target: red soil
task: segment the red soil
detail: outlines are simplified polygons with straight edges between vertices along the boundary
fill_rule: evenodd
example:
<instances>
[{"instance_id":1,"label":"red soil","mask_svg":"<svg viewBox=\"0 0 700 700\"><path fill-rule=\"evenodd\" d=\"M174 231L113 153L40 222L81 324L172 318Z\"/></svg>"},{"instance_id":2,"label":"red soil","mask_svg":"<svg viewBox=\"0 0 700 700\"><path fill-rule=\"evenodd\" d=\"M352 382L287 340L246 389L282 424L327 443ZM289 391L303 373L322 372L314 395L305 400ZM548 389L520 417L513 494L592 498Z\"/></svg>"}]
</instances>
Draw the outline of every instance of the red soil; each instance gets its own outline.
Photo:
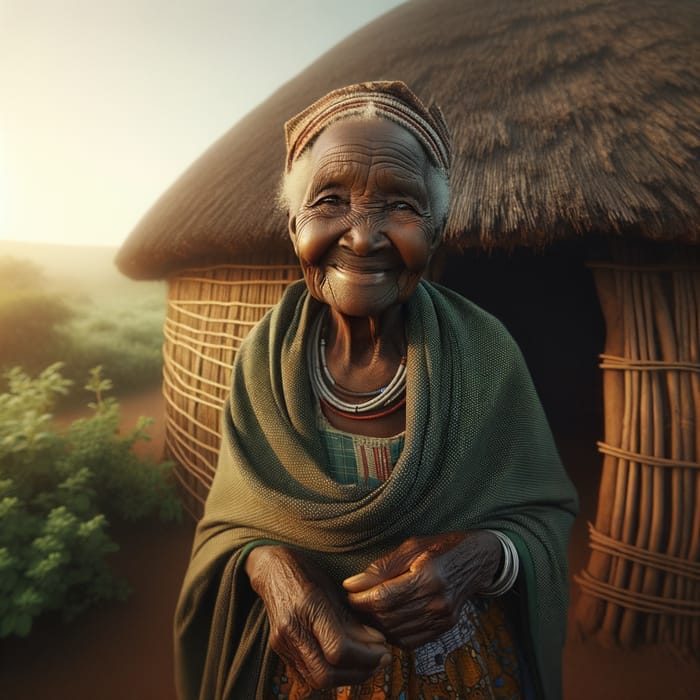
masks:
<instances>
[{"instance_id":1,"label":"red soil","mask_svg":"<svg viewBox=\"0 0 700 700\"><path fill-rule=\"evenodd\" d=\"M117 534L122 549L114 558L115 568L131 582L134 590L127 603L102 604L67 626L52 618L42 620L27 639L0 639L0 698L6 700L170 700L174 699L171 641L171 619L189 552L193 531L191 522L176 526L150 524L121 528ZM691 700L700 686L700 668L665 646L644 647L636 650L604 649L594 640L578 640L572 623L564 655L565 700L657 700L662 699ZM587 561L585 522L594 517L598 459L590 441L560 440L561 451L581 494L582 512L574 528L570 552L572 573L581 570ZM158 457L163 443L163 400L159 389L121 401L125 427L131 427L139 415L150 415L158 420L151 430L153 441L145 447Z\"/></svg>"}]
</instances>

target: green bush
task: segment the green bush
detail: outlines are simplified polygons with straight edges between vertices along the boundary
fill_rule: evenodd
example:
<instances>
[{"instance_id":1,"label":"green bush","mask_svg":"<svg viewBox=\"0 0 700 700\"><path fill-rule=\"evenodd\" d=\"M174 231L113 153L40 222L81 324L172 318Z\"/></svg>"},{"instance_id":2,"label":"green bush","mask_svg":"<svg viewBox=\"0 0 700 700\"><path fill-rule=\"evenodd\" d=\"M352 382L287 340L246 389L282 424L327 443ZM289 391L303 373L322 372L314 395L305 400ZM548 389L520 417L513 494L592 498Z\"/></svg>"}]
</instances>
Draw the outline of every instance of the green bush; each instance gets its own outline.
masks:
<instances>
[{"instance_id":1,"label":"green bush","mask_svg":"<svg viewBox=\"0 0 700 700\"><path fill-rule=\"evenodd\" d=\"M0 288L0 367L8 367L20 363L28 372L35 372L65 354L70 349L67 340L61 329L61 325L70 322L73 312L61 299L39 290L20 290L12 291Z\"/></svg>"},{"instance_id":2,"label":"green bush","mask_svg":"<svg viewBox=\"0 0 700 700\"><path fill-rule=\"evenodd\" d=\"M74 315L64 327L64 332L70 345L70 350L66 355L65 375L77 382L92 366L101 365L113 382L115 390L120 396L157 385L162 378L162 357L164 300L159 298L160 306L153 309L152 299L146 295L141 299L133 299L128 303L120 299L109 302L78 304L73 307Z\"/></svg>"},{"instance_id":3,"label":"green bush","mask_svg":"<svg viewBox=\"0 0 700 700\"><path fill-rule=\"evenodd\" d=\"M30 261L3 255L0 259L0 368L21 364L27 371L36 372L62 355L65 350L65 340L60 329L61 324L68 323L73 313L64 300L49 292L41 268Z\"/></svg>"},{"instance_id":4,"label":"green bush","mask_svg":"<svg viewBox=\"0 0 700 700\"><path fill-rule=\"evenodd\" d=\"M67 620L97 601L125 597L128 587L111 573L105 557L118 548L109 533L108 522L118 519L135 520L155 515L166 521L180 518L180 506L169 474L172 464L138 457L133 450L135 443L148 438L146 431L149 421L143 418L126 436L119 433L120 413L117 401L103 396L112 383L102 377L100 368L93 369L86 387L95 394L91 417L75 421L63 432L53 427L51 411L57 398L67 393L71 382L62 376L59 364L52 365L33 379L16 367L7 374L9 390L0 396L0 637L28 634L35 618L46 611L60 611Z\"/></svg>"}]
</instances>

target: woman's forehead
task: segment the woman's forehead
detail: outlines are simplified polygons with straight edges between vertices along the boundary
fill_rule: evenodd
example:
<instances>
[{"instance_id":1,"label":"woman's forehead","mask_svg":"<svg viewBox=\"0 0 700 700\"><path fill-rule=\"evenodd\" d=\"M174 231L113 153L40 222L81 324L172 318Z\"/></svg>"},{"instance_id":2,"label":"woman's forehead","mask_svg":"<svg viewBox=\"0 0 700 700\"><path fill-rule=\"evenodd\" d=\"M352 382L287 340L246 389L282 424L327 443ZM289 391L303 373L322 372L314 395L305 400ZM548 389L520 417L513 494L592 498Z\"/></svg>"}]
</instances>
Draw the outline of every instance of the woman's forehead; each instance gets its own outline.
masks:
<instances>
[{"instance_id":1,"label":"woman's forehead","mask_svg":"<svg viewBox=\"0 0 700 700\"><path fill-rule=\"evenodd\" d=\"M342 180L373 171L382 179L405 178L422 180L426 176L428 160L424 150L419 141L408 131L399 125L384 119L344 120L331 125L318 137L311 150L311 175L313 180L337 177Z\"/></svg>"},{"instance_id":2,"label":"woman's forehead","mask_svg":"<svg viewBox=\"0 0 700 700\"><path fill-rule=\"evenodd\" d=\"M317 138L311 149L312 162L316 164L330 159L343 157L352 160L355 156L361 161L375 154L380 157L395 153L399 158L421 166L427 163L427 155L417 138L405 128L387 119L378 118L360 120L356 119L341 120L330 125Z\"/></svg>"}]
</instances>

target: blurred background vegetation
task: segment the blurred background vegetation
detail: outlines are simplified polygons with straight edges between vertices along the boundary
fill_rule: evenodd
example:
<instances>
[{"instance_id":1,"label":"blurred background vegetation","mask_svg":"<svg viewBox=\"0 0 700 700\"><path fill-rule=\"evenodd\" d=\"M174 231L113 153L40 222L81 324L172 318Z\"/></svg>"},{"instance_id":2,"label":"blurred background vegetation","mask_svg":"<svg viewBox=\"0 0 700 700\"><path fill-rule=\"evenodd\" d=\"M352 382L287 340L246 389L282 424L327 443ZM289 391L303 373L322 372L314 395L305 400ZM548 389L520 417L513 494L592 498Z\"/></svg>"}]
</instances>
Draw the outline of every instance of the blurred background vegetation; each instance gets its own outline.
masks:
<instances>
[{"instance_id":1,"label":"blurred background vegetation","mask_svg":"<svg viewBox=\"0 0 700 700\"><path fill-rule=\"evenodd\" d=\"M113 383L115 393L120 396L157 385L161 379L162 357L162 330L166 300L165 282L134 282L123 277L113 265L114 249L106 248L0 242L0 376L15 365L34 375L55 361L64 362L62 374L82 386L89 370L99 364ZM80 401L81 393L77 391L62 401ZM5 377L0 389L7 388Z\"/></svg>"}]
</instances>

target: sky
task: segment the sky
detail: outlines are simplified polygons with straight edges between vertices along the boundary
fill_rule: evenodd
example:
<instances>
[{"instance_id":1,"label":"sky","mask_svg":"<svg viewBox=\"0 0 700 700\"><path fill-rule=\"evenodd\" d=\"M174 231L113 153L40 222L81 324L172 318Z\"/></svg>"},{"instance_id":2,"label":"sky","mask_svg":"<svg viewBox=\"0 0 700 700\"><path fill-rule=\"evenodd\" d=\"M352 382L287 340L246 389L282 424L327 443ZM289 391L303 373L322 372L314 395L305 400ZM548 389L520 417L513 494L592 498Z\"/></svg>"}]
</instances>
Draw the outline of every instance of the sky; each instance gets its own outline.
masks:
<instances>
[{"instance_id":1,"label":"sky","mask_svg":"<svg viewBox=\"0 0 700 700\"><path fill-rule=\"evenodd\" d=\"M138 221L176 178L231 126L284 83L345 36L398 4L400 0L113 0L0 0L0 240L35 241L84 245L119 246Z\"/></svg>"}]
</instances>

